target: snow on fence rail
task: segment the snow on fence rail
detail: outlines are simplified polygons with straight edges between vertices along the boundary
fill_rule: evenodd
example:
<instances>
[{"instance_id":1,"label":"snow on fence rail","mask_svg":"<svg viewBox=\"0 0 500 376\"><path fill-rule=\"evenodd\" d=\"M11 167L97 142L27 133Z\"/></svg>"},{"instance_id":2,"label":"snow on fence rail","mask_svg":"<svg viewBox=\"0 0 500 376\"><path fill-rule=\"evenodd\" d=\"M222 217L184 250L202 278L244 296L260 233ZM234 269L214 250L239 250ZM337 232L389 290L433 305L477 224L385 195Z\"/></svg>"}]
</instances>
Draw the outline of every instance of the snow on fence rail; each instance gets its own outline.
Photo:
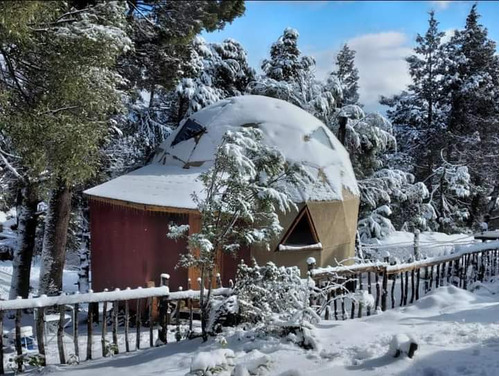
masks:
<instances>
[{"instance_id":1,"label":"snow on fence rail","mask_svg":"<svg viewBox=\"0 0 500 376\"><path fill-rule=\"evenodd\" d=\"M335 319L341 319L360 317L371 314L371 309L385 311L388 307L388 300L390 296L390 308L395 308L399 299L399 306L403 306L418 300L421 294L428 293L432 288L450 284L466 289L471 284L498 275L499 241L495 241L456 246L454 252L448 255L433 257L409 263L391 265L386 262L377 262L343 266L320 268L311 268L309 275L326 293L316 295L311 301L311 305L316 307L319 314L324 315L324 319L330 319L332 311ZM375 292L373 305L365 298ZM336 286L349 285L347 289L340 289ZM399 283L400 291L396 292L396 287ZM341 305L341 309L338 313L338 301ZM346 309L350 306L350 314Z\"/></svg>"},{"instance_id":2,"label":"snow on fence rail","mask_svg":"<svg viewBox=\"0 0 500 376\"><path fill-rule=\"evenodd\" d=\"M80 358L79 342L78 313L81 304L88 304L87 318L87 344L86 359L90 360L93 356L93 338L94 324L98 324L101 316L101 348L103 358L110 353L110 343L106 340L108 320L112 321L112 353L118 353L119 349L118 342L119 312L123 313L124 317L123 325L124 329L123 334L126 353L131 350L129 334L132 315L135 326L135 349L140 349L141 327L145 321L149 328L149 344L151 348L155 345L154 336L155 323L159 325L157 342L165 344L168 338L168 327L174 319L177 330L179 331L181 307L187 308L189 331L193 331L193 314L194 308L193 301L199 300L200 291L190 289L190 280L188 280L188 290L170 292L168 285L169 275L161 275L162 286L109 291L67 295L63 293L58 296L42 296L34 298L0 301L0 334L4 328L4 317L6 312L15 312L15 335L14 342L16 353L15 361L16 365L15 372L23 372L27 356L23 352L21 335L22 331L21 322L24 310L35 310L35 317L36 337L40 365L46 365L46 324L50 315L52 323L54 316L57 327L57 345L60 364L67 364L63 337L65 333L65 321L67 317L67 308L71 306L72 316L72 328L74 351L74 356L79 362ZM212 290L212 296L228 296L232 294L232 288L222 288L219 276L216 280L218 287ZM0 373L5 375L4 356L4 338L0 335ZM145 320L141 316L145 310L147 314ZM113 310L108 310L108 302ZM136 303L131 307L131 302Z\"/></svg>"}]
</instances>

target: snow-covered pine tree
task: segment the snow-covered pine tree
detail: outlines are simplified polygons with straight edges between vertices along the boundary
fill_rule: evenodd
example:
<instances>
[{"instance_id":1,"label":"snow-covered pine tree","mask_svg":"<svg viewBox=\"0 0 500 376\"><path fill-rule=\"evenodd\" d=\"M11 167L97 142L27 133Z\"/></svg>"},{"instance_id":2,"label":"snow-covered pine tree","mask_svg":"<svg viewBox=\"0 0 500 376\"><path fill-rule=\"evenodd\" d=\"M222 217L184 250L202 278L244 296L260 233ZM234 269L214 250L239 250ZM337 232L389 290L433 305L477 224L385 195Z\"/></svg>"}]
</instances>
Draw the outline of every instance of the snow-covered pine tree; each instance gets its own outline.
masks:
<instances>
[{"instance_id":1,"label":"snow-covered pine tree","mask_svg":"<svg viewBox=\"0 0 500 376\"><path fill-rule=\"evenodd\" d=\"M292 28L286 28L283 33L283 34L276 42L272 44L270 52L270 59L265 59L262 64L261 68L265 73L268 78L278 81L292 82L296 81L304 68L301 56L301 53L298 47L298 41L299 35L298 31Z\"/></svg>"},{"instance_id":2,"label":"snow-covered pine tree","mask_svg":"<svg viewBox=\"0 0 500 376\"><path fill-rule=\"evenodd\" d=\"M443 85L449 110L448 116L445 152L445 158L449 163L467 166L471 179L471 198L467 201L469 213L468 227L477 226L487 212L487 200L485 200L498 185L498 153L499 127L498 118L499 114L498 67L498 56L495 42L488 38L487 29L479 23L480 16L477 11L477 5L474 3L467 18L464 30L456 31L451 39L445 46L447 52L446 69L443 76Z\"/></svg>"},{"instance_id":3,"label":"snow-covered pine tree","mask_svg":"<svg viewBox=\"0 0 500 376\"><path fill-rule=\"evenodd\" d=\"M209 31L220 30L229 22L243 14L245 9L244 0L215 1L191 1L187 2L156 0L134 0L126 2L130 5L127 13L128 31L135 48L119 57L119 71L126 79L134 94L129 99L130 119L120 127L126 136L137 135L139 145L146 145L144 152L147 157L182 119L177 112L176 102L178 98L172 92L182 77L190 76L192 67L192 58L193 40L202 30Z\"/></svg>"},{"instance_id":4,"label":"snow-covered pine tree","mask_svg":"<svg viewBox=\"0 0 500 376\"><path fill-rule=\"evenodd\" d=\"M403 171L394 166L390 157L396 150L396 140L393 134L392 124L388 120L378 113L370 113L366 115L360 107L355 105L348 105L341 108L336 114L337 118L342 117L347 119L346 123L345 146L349 152L360 190L360 210L358 227L362 241L372 238L382 238L394 231L397 225L399 229L406 223L412 230L417 228L423 230L427 229L434 218L431 208L424 201L429 195L427 188L421 183L415 183L414 175ZM333 132L338 133L338 129L334 128ZM338 121L332 124L338 125Z\"/></svg>"},{"instance_id":5,"label":"snow-covered pine tree","mask_svg":"<svg viewBox=\"0 0 500 376\"><path fill-rule=\"evenodd\" d=\"M95 174L99 159L98 149L107 130L109 115L121 110L121 97L117 85L122 83L121 77L115 72L116 57L132 44L125 32L125 4L121 2L110 2L76 10L65 2L37 2L38 10L35 17L10 19L12 28L0 34L1 54L12 63L11 77L23 77L22 83L8 91L6 105L2 114L1 126L12 142L30 177L38 178L44 175L44 188L51 190L44 237L44 249L40 288L44 292L55 292L61 289L72 192L73 188ZM19 10L29 9L33 4L23 3L2 3L2 14L13 15ZM22 30L18 34L10 30Z\"/></svg>"},{"instance_id":6,"label":"snow-covered pine tree","mask_svg":"<svg viewBox=\"0 0 500 376\"><path fill-rule=\"evenodd\" d=\"M301 54L298 48L298 41L299 33L294 29L286 28L284 33L271 48L270 59L263 62L262 68L265 74L256 78L256 80L250 83L247 90L249 94L262 95L282 99L306 110L326 123L329 122L341 97L341 88L337 79L331 79L325 84L315 79L315 61L313 57Z\"/></svg>"},{"instance_id":7,"label":"snow-covered pine tree","mask_svg":"<svg viewBox=\"0 0 500 376\"><path fill-rule=\"evenodd\" d=\"M250 81L254 80L255 72L248 64L246 51L238 42L232 39L227 39L220 44L216 43L207 44L203 38L197 37L193 42L193 47L191 55L191 61L190 74L181 80L175 91L176 97L172 104L176 113L176 120L180 121L186 116L222 99L233 96L242 95Z\"/></svg>"},{"instance_id":8,"label":"snow-covered pine tree","mask_svg":"<svg viewBox=\"0 0 500 376\"><path fill-rule=\"evenodd\" d=\"M416 38L417 45L414 49L415 54L407 58L411 78L412 82L404 92L391 98L382 98L381 103L390 106L387 115L394 126L399 148L404 153L410 153L415 162L413 172L420 181L428 177L439 162L439 151L444 145L446 124L445 107L441 80L443 72L444 53L441 41L444 35L438 28L438 23L432 10L429 16L427 32L423 35L418 34Z\"/></svg>"},{"instance_id":9,"label":"snow-covered pine tree","mask_svg":"<svg viewBox=\"0 0 500 376\"><path fill-rule=\"evenodd\" d=\"M432 190L430 194L430 202L437 216L438 231L448 233L467 232L466 222L470 214L467 207L463 201L470 196L470 175L466 166L455 165L443 160L442 165L435 170L431 177Z\"/></svg>"},{"instance_id":10,"label":"snow-covered pine tree","mask_svg":"<svg viewBox=\"0 0 500 376\"><path fill-rule=\"evenodd\" d=\"M203 196L193 195L201 215L201 228L199 232L188 236L188 253L181 256L179 265L186 267L196 267L200 272L201 277L200 296L200 304L202 311L202 328L204 337L207 337L207 323L211 298L212 282L215 272L217 255L222 252L236 255L240 247L259 242L265 243L281 232L282 228L279 223L277 211L285 212L296 206L289 197L288 188L300 184L304 175L300 166L288 163L280 152L263 144L261 130L248 128L236 132L226 133L216 153L213 167L199 176L206 190ZM175 238L185 237L189 226L183 225L179 226L170 224L168 237ZM207 284L208 294L204 295Z\"/></svg>"},{"instance_id":11,"label":"snow-covered pine tree","mask_svg":"<svg viewBox=\"0 0 500 376\"><path fill-rule=\"evenodd\" d=\"M157 84L168 91L175 86L185 70L189 68L191 53L191 42L202 30L209 31L219 30L234 19L243 15L245 9L244 0L214 1L203 0L186 2L155 0L133 0L126 2L130 5L126 16L130 27L129 31L135 48L120 59L121 72L138 90L148 90L151 100L154 100Z\"/></svg>"},{"instance_id":12,"label":"snow-covered pine tree","mask_svg":"<svg viewBox=\"0 0 500 376\"><path fill-rule=\"evenodd\" d=\"M336 56L335 61L336 71L331 74L337 77L342 89L343 96L342 105L358 104L359 100L359 94L358 92L359 86L358 82L359 78L359 72L355 65L355 58L356 52L347 45L349 44L344 44L342 48Z\"/></svg>"},{"instance_id":13,"label":"snow-covered pine tree","mask_svg":"<svg viewBox=\"0 0 500 376\"><path fill-rule=\"evenodd\" d=\"M337 115L346 118L346 127L345 146L349 152L360 190L360 210L358 227L362 241L373 237L382 238L395 230L389 218L392 212L389 206L395 190L401 186L401 180L394 179L401 176L393 173L389 170L381 170L385 165L384 155L395 149L396 143L390 123L380 115L376 114L365 115L363 110L355 105L349 105L341 108Z\"/></svg>"}]
</instances>

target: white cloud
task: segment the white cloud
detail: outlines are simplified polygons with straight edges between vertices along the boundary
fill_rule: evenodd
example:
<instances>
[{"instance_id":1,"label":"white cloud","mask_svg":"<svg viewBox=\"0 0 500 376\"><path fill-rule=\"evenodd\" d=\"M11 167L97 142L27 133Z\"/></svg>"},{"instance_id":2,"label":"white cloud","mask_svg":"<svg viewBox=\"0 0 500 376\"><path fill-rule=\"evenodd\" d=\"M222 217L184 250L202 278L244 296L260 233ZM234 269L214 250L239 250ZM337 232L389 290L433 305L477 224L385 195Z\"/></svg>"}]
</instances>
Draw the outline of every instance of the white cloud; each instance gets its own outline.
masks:
<instances>
[{"instance_id":1,"label":"white cloud","mask_svg":"<svg viewBox=\"0 0 500 376\"><path fill-rule=\"evenodd\" d=\"M404 34L399 32L384 32L375 34L368 34L348 40L348 44L356 51L356 64L359 70L360 100L365 103L367 108L378 107L378 102L380 95L392 95L397 93L404 89L410 82L407 63L404 59L412 53L412 49L407 44L408 37Z\"/></svg>"},{"instance_id":2,"label":"white cloud","mask_svg":"<svg viewBox=\"0 0 500 376\"><path fill-rule=\"evenodd\" d=\"M447 1L441 0L443 1L431 1L431 2L437 10L444 10L448 8L451 5L451 1Z\"/></svg>"},{"instance_id":3,"label":"white cloud","mask_svg":"<svg viewBox=\"0 0 500 376\"><path fill-rule=\"evenodd\" d=\"M380 95L388 96L396 94L405 89L410 82L407 65L405 58L414 52L408 44L408 38L404 33L390 31L363 35L347 40L348 45L356 51L356 65L359 71L360 100L368 111L384 110L378 103ZM323 79L333 68L333 58L339 50L326 50L305 52L315 57L317 64L317 77Z\"/></svg>"}]
</instances>

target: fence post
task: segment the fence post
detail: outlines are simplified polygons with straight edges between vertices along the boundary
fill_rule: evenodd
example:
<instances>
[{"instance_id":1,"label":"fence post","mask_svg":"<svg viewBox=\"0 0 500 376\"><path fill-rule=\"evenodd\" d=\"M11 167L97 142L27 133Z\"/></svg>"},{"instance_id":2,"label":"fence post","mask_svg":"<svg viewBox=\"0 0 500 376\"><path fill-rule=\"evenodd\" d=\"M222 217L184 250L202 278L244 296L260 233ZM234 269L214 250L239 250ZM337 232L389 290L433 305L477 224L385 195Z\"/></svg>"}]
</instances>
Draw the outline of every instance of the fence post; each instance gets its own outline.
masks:
<instances>
[{"instance_id":1,"label":"fence post","mask_svg":"<svg viewBox=\"0 0 500 376\"><path fill-rule=\"evenodd\" d=\"M393 274L391 290L391 308L395 309L395 287L397 279L397 273L395 274Z\"/></svg>"},{"instance_id":2,"label":"fence post","mask_svg":"<svg viewBox=\"0 0 500 376\"><path fill-rule=\"evenodd\" d=\"M193 310L192 297L188 298L189 319L189 334L190 336L193 328ZM190 290L192 289L191 280L192 279L188 278L188 285L187 283L188 290Z\"/></svg>"},{"instance_id":3,"label":"fence post","mask_svg":"<svg viewBox=\"0 0 500 376\"><path fill-rule=\"evenodd\" d=\"M89 303L88 307L87 322L87 354L86 359L91 361L92 357L92 347L93 339L92 335L93 329L93 321L95 310L93 305L92 307L92 303ZM90 293L93 290L89 290ZM98 304L97 302L97 306L98 308Z\"/></svg>"},{"instance_id":4,"label":"fence post","mask_svg":"<svg viewBox=\"0 0 500 376\"><path fill-rule=\"evenodd\" d=\"M0 357L0 375L4 375L5 374L4 365L4 360L3 341L3 320L4 312L2 311L0 311Z\"/></svg>"},{"instance_id":5,"label":"fence post","mask_svg":"<svg viewBox=\"0 0 500 376\"><path fill-rule=\"evenodd\" d=\"M338 320L338 316L337 311L338 307L337 306L337 293L335 289L333 292L333 297L334 301L333 299L334 307L334 316L335 320Z\"/></svg>"},{"instance_id":6,"label":"fence post","mask_svg":"<svg viewBox=\"0 0 500 376\"><path fill-rule=\"evenodd\" d=\"M44 316L45 308L41 307L36 309L36 321L35 325L36 329L36 335L39 354L43 357L42 360L42 366L46 366L46 361L45 357L46 353L45 351L44 334ZM2 333L1 330L0 333Z\"/></svg>"},{"instance_id":7,"label":"fence post","mask_svg":"<svg viewBox=\"0 0 500 376\"><path fill-rule=\"evenodd\" d=\"M372 272L368 271L367 276L368 290L368 292L371 296L372 291L371 282L371 273ZM367 309L367 316L370 316L371 314L371 308L368 304Z\"/></svg>"},{"instance_id":8,"label":"fence post","mask_svg":"<svg viewBox=\"0 0 500 376\"><path fill-rule=\"evenodd\" d=\"M419 300L420 293L419 288L420 290L420 268L417 268L416 271L416 276L417 280L416 281L416 285L415 300Z\"/></svg>"},{"instance_id":9,"label":"fence post","mask_svg":"<svg viewBox=\"0 0 500 376\"><path fill-rule=\"evenodd\" d=\"M112 335L113 343L115 347L114 352L115 350L117 355L119 353L118 338L118 309L119 309L118 305L118 301L114 301L113 304L113 309L112 330ZM115 291L119 291L119 289L115 289Z\"/></svg>"},{"instance_id":10,"label":"fence post","mask_svg":"<svg viewBox=\"0 0 500 376\"><path fill-rule=\"evenodd\" d=\"M21 334L21 320L22 312L21 308L16 310L15 319L15 347L18 358L17 360L18 370L19 372L23 372L23 362L21 357L22 353ZM21 300L21 297L16 298Z\"/></svg>"},{"instance_id":11,"label":"fence post","mask_svg":"<svg viewBox=\"0 0 500 376\"><path fill-rule=\"evenodd\" d=\"M130 316L129 301L125 299L124 305L125 303L125 320L124 324L125 326L124 330L125 340L125 351L128 352L130 351L129 338L129 332ZM126 290L130 290L130 287L127 287Z\"/></svg>"},{"instance_id":12,"label":"fence post","mask_svg":"<svg viewBox=\"0 0 500 376\"><path fill-rule=\"evenodd\" d=\"M79 359L80 355L79 356L78 327L78 315L79 305L78 303L73 306L73 335L75 356Z\"/></svg>"},{"instance_id":13,"label":"fence post","mask_svg":"<svg viewBox=\"0 0 500 376\"><path fill-rule=\"evenodd\" d=\"M141 299L137 299L136 304L136 350L140 349L141 331L141 307L140 305Z\"/></svg>"},{"instance_id":14,"label":"fence post","mask_svg":"<svg viewBox=\"0 0 500 376\"><path fill-rule=\"evenodd\" d=\"M407 270L405 273L405 281L404 298L404 304L406 307L408 298L409 280L409 273Z\"/></svg>"},{"instance_id":15,"label":"fence post","mask_svg":"<svg viewBox=\"0 0 500 376\"><path fill-rule=\"evenodd\" d=\"M103 302L102 323L101 343L102 347L102 357L106 357L106 344L107 324L107 316L106 318L107 312L107 302ZM108 291L106 288L104 291Z\"/></svg>"},{"instance_id":16,"label":"fence post","mask_svg":"<svg viewBox=\"0 0 500 376\"><path fill-rule=\"evenodd\" d=\"M351 299L351 319L354 319L355 317L355 301L352 297ZM354 282L354 289L350 291L355 291L356 287L356 282L358 282L354 279L354 275L350 275L350 280Z\"/></svg>"},{"instance_id":17,"label":"fence post","mask_svg":"<svg viewBox=\"0 0 500 376\"><path fill-rule=\"evenodd\" d=\"M403 272L401 272L399 273L400 277L400 306L403 306L404 300L404 276Z\"/></svg>"},{"instance_id":18,"label":"fence post","mask_svg":"<svg viewBox=\"0 0 500 376\"><path fill-rule=\"evenodd\" d=\"M479 270L478 277L479 281L482 282L484 281L485 273L484 253L485 252L482 252L477 254L478 260L478 266Z\"/></svg>"},{"instance_id":19,"label":"fence post","mask_svg":"<svg viewBox=\"0 0 500 376\"><path fill-rule=\"evenodd\" d=\"M363 273L359 273L358 277L359 281L359 290L363 291L362 274ZM362 305L360 301L358 304L358 318L360 318L362 317L362 313L363 303Z\"/></svg>"},{"instance_id":20,"label":"fence post","mask_svg":"<svg viewBox=\"0 0 500 376\"><path fill-rule=\"evenodd\" d=\"M160 299L160 320L159 318L160 327L158 333L158 339L164 344L166 344L168 340L167 337L167 332L168 332L166 316L167 314L167 303L166 298L162 296ZM165 273L161 275L161 286L169 287L170 275Z\"/></svg>"},{"instance_id":21,"label":"fence post","mask_svg":"<svg viewBox=\"0 0 500 376\"><path fill-rule=\"evenodd\" d=\"M316 268L316 259L314 257L310 257L306 259L307 267L307 271L310 272L315 268Z\"/></svg>"},{"instance_id":22,"label":"fence post","mask_svg":"<svg viewBox=\"0 0 500 376\"><path fill-rule=\"evenodd\" d=\"M415 269L412 269L411 272L411 293L410 304L414 302L415 298Z\"/></svg>"},{"instance_id":23,"label":"fence post","mask_svg":"<svg viewBox=\"0 0 500 376\"><path fill-rule=\"evenodd\" d=\"M414 256L415 260L419 261L421 257L420 257L419 240L420 231L417 229L415 229L414 232Z\"/></svg>"},{"instance_id":24,"label":"fence post","mask_svg":"<svg viewBox=\"0 0 500 376\"><path fill-rule=\"evenodd\" d=\"M385 266L383 271L382 290L382 311L386 311L387 307L387 300L388 290L387 292L388 286L388 280L387 269Z\"/></svg>"},{"instance_id":25,"label":"fence post","mask_svg":"<svg viewBox=\"0 0 500 376\"><path fill-rule=\"evenodd\" d=\"M436 266L436 275L435 284L436 288L439 288L440 286L440 266L438 263Z\"/></svg>"},{"instance_id":26,"label":"fence post","mask_svg":"<svg viewBox=\"0 0 500 376\"><path fill-rule=\"evenodd\" d=\"M59 309L59 321L57 335L57 340L59 355L61 365L66 363L65 357L64 346L63 336L64 334L64 328L65 310L65 306L60 304Z\"/></svg>"}]
</instances>

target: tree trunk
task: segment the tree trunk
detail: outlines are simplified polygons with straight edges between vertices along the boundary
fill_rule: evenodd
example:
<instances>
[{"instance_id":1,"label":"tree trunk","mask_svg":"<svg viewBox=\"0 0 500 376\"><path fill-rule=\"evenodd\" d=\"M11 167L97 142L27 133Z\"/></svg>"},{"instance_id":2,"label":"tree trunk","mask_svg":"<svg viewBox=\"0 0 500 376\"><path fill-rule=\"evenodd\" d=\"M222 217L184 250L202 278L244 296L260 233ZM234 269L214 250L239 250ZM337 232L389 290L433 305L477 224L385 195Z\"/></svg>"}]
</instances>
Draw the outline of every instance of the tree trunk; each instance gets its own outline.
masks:
<instances>
[{"instance_id":1,"label":"tree trunk","mask_svg":"<svg viewBox=\"0 0 500 376\"><path fill-rule=\"evenodd\" d=\"M205 343L208 339L209 330L208 326L210 315L210 303L211 299L210 298L212 287L212 273L211 269L208 273L208 280L207 295L204 299L203 305L201 307L201 316L202 336L203 340Z\"/></svg>"},{"instance_id":2,"label":"tree trunk","mask_svg":"<svg viewBox=\"0 0 500 376\"><path fill-rule=\"evenodd\" d=\"M18 243L14 252L13 269L9 299L15 299L18 295L27 299L29 292L31 267L36 235L37 221L37 208L39 200L35 187L29 184L23 189L21 207L19 213L18 238Z\"/></svg>"},{"instance_id":3,"label":"tree trunk","mask_svg":"<svg viewBox=\"0 0 500 376\"><path fill-rule=\"evenodd\" d=\"M65 260L67 237L68 228L71 210L71 199L72 193L70 189L64 185L59 185L51 194L45 225L45 231L43 244L42 263L40 273L40 278L39 289L41 294L58 294L62 289L62 279Z\"/></svg>"},{"instance_id":4,"label":"tree trunk","mask_svg":"<svg viewBox=\"0 0 500 376\"><path fill-rule=\"evenodd\" d=\"M84 293L88 292L89 288L90 261L90 232L89 225L88 210L84 209L82 212L82 231L80 235L80 247L78 253L80 262L78 276L79 277L78 284L79 292Z\"/></svg>"},{"instance_id":5,"label":"tree trunk","mask_svg":"<svg viewBox=\"0 0 500 376\"><path fill-rule=\"evenodd\" d=\"M339 117L339 127L337 137L341 143L341 144L345 146L346 142L346 128L348 119L349 118L341 116L343 117Z\"/></svg>"}]
</instances>

